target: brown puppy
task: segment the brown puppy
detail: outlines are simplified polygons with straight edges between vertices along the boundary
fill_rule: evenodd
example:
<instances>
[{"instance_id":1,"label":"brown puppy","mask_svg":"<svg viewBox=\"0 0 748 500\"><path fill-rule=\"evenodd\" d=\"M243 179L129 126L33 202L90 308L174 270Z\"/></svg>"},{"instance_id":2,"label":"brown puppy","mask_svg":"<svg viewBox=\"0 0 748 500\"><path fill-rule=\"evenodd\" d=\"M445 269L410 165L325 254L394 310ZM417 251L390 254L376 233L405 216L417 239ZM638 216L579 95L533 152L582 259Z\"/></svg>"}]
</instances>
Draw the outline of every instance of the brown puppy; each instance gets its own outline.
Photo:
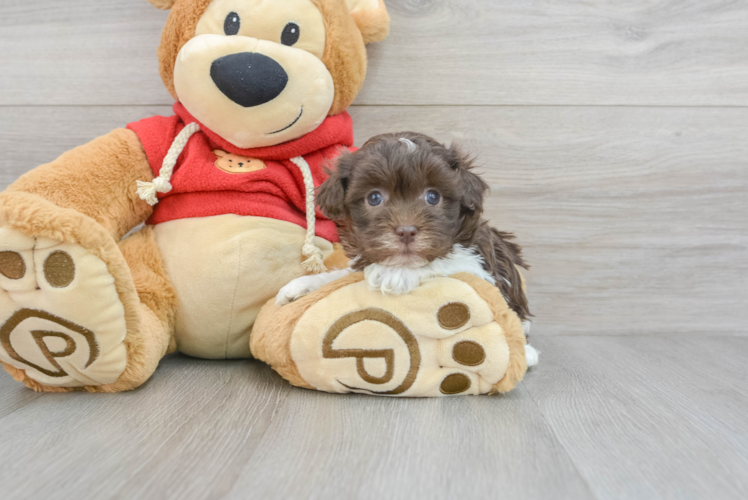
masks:
<instances>
[{"instance_id":1,"label":"brown puppy","mask_svg":"<svg viewBox=\"0 0 748 500\"><path fill-rule=\"evenodd\" d=\"M488 185L472 171L474 161L454 146L448 148L429 137L421 134L407 132L374 136L358 152L345 154L337 160L337 168L320 188L317 204L327 216L338 222L342 242L356 271L371 270L372 264L392 268L421 269L436 261L475 259L500 289L511 308L524 320L531 316L517 267L527 267L522 258L520 246L513 242L513 235L491 227L483 217L483 202Z\"/></svg>"},{"instance_id":2,"label":"brown puppy","mask_svg":"<svg viewBox=\"0 0 748 500\"><path fill-rule=\"evenodd\" d=\"M530 328L528 303L517 266L527 268L512 234L496 230L482 217L484 196L489 186L472 171L473 161L454 146L448 148L426 135L407 132L375 136L356 153L344 153L337 161L337 167L320 189L317 201L320 208L326 215L337 222L343 245L352 261L349 269L298 278L281 289L277 296L276 304L285 305L353 271L363 271L368 285L385 293L404 294L417 287L422 281L463 272L474 274L497 286L510 306L522 320L526 335ZM524 347L528 366L537 366L539 353L529 344Z\"/></svg>"},{"instance_id":3,"label":"brown puppy","mask_svg":"<svg viewBox=\"0 0 748 500\"><path fill-rule=\"evenodd\" d=\"M484 196L489 186L472 171L473 160L454 146L448 148L426 135L406 132L374 136L356 153L344 153L337 161L337 167L320 189L317 202L322 212L337 222L343 245L352 261L349 269L298 278L281 289L277 296L277 305L287 304L353 271L363 271L370 287L392 294L408 293L426 280L467 271L497 286L510 306L520 318L527 334L530 328L528 303L517 266L527 267L512 234L496 230L482 217ZM538 364L538 351L526 344L525 350L528 367Z\"/></svg>"}]
</instances>

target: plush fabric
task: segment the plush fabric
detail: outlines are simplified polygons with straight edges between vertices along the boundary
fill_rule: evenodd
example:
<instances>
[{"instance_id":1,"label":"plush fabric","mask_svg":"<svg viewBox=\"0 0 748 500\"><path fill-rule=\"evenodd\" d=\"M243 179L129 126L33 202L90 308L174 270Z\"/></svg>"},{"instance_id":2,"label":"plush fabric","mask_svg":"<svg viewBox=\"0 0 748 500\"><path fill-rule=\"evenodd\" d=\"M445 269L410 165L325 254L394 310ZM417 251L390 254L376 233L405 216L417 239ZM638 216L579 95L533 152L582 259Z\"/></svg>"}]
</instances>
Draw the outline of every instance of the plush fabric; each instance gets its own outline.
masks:
<instances>
[{"instance_id":1,"label":"plush fabric","mask_svg":"<svg viewBox=\"0 0 748 500\"><path fill-rule=\"evenodd\" d=\"M127 367L116 382L102 386L86 386L81 389L93 392L108 391L114 392L134 388L148 378L152 372L144 362L147 358L157 356L151 348L147 320L142 314L142 310L129 267L117 245L105 229L91 218L72 209L59 207L35 194L16 192L0 193L0 226L42 238L79 246L95 257L104 262L113 282L118 298L124 311L125 329L122 342L127 352ZM53 388L30 378L24 370L14 367L10 372L19 381L36 390L72 390L72 388ZM12 303L4 302L0 314L4 321L17 306ZM9 360L5 358L3 362L7 370Z\"/></svg>"},{"instance_id":2,"label":"plush fabric","mask_svg":"<svg viewBox=\"0 0 748 500\"><path fill-rule=\"evenodd\" d=\"M510 391L526 372L523 329L518 317L509 309L497 288L474 276L465 274L428 281L407 295L400 296L384 295L369 288L360 272L339 280L291 304L280 307L272 301L266 304L257 320L251 339L251 347L256 357L266 362L291 383L300 387L340 393L351 392L391 396L428 397L462 394L484 394Z\"/></svg>"},{"instance_id":3,"label":"plush fabric","mask_svg":"<svg viewBox=\"0 0 748 500\"><path fill-rule=\"evenodd\" d=\"M357 14L358 26L350 14L345 0L311 0L320 10L325 18L326 34L326 45L322 60L332 75L335 83L335 97L329 113L331 116L341 113L351 104L362 85L365 77L367 60L361 26L371 40L380 40L388 32L386 26L388 19L383 2L375 12L362 11ZM158 54L162 79L168 91L178 100L174 85L174 65L178 52L193 36L198 23L211 0L176 0L171 8L171 12L163 32ZM158 2L165 6L169 2ZM378 33L373 38L370 33Z\"/></svg>"},{"instance_id":4,"label":"plush fabric","mask_svg":"<svg viewBox=\"0 0 748 500\"><path fill-rule=\"evenodd\" d=\"M246 0L239 5L232 5L230 0L216 0L205 15L213 19L233 7L244 13L247 36L225 36L222 20L214 22L210 32L199 34L181 48L174 70L174 83L176 94L186 109L204 125L235 146L242 148L269 146L296 139L314 131L328 115L335 96L335 84L333 76L320 58L311 52L295 46L287 46L273 41L284 30L284 25L266 26L269 32L267 41L257 39L265 26L251 23L252 17L273 18L283 10L283 18L300 22L304 27L297 31L305 37L310 30L298 10L309 11L318 18L319 31L324 31L324 23L320 13L309 0L285 0L279 3L262 2L258 0ZM197 28L202 31L204 18ZM324 51L324 39L319 48Z\"/></svg>"},{"instance_id":5,"label":"plush fabric","mask_svg":"<svg viewBox=\"0 0 748 500\"><path fill-rule=\"evenodd\" d=\"M153 230L167 273L179 299L175 315L174 337L179 351L192 356L213 359L247 358L251 356L249 348L249 335L261 307L284 285L294 279L305 275L300 250L306 233L299 225L270 218L227 214L218 216L181 219L156 225ZM314 244L322 250L323 258L327 258L333 254L333 243L317 237ZM199 241L195 241L194 235L200 235Z\"/></svg>"},{"instance_id":6,"label":"plush fabric","mask_svg":"<svg viewBox=\"0 0 748 500\"><path fill-rule=\"evenodd\" d=\"M169 193L159 195L159 202L147 223L158 224L176 219L214 216L230 213L240 215L266 217L290 222L306 228L305 199L306 192L301 172L289 159L302 155L310 166L315 185L319 186L327 178L324 169L342 148L350 148L353 143L352 121L347 112L328 119L315 131L297 140L276 146L251 149L238 149L208 130L203 128L191 138L179 158L170 182L173 188ZM196 121L178 102L174 107L175 115L170 117L155 116L127 125L137 134L144 148L154 176L160 172L163 160L176 136L186 124ZM242 174L231 174L216 166L221 157L216 154L217 150L264 161L265 168ZM337 228L317 209L316 235L331 241L338 241Z\"/></svg>"},{"instance_id":7,"label":"plush fabric","mask_svg":"<svg viewBox=\"0 0 748 500\"><path fill-rule=\"evenodd\" d=\"M175 0L148 0L153 6L163 10L167 10L171 8L174 3Z\"/></svg>"},{"instance_id":8,"label":"plush fabric","mask_svg":"<svg viewBox=\"0 0 748 500\"><path fill-rule=\"evenodd\" d=\"M353 143L351 119L345 111L361 88L367 70L364 44L385 38L390 22L382 0L307 0L305 21L316 21L294 55L285 59L296 86L285 96L297 97L305 78L326 77L305 89L313 95L335 83L320 117L311 112L308 124L286 137L261 127L274 119L286 123L290 102L265 100L263 111L253 114L251 103L263 101L225 74L219 79L192 81L186 72L192 103L202 103L206 80L213 95L242 117L235 120L206 100L199 113L215 112L221 130L200 122L200 130L185 141L176 139L182 128L195 132L195 117L179 102L172 117L152 117L114 131L29 172L0 195L0 362L15 379L38 391L120 392L137 388L153 374L165 353L178 350L194 356L217 359L257 356L296 386L332 392L352 392L391 396L437 396L505 392L513 388L526 371L522 325L495 287L470 274L434 279L398 298L370 290L360 274L351 274L285 307L275 306L275 295L284 284L317 269L301 264L315 250L328 269L343 269L349 264L333 223L317 211L316 236L306 233L306 202L324 179L324 164ZM209 18L203 16L211 0L150 0L157 8L171 8L158 56L165 85L175 98L174 69L180 48L204 31L203 41L194 44L198 60L202 46L208 55L194 67L207 68L226 55L223 48L269 47L267 54L291 54L292 47L268 35L286 15L279 11L267 16L266 37L228 40L219 32L224 0L214 3ZM173 143L181 147L169 186L161 165ZM261 125L252 136L245 128L247 121ZM284 76L264 55L276 78ZM301 172L309 163L306 188ZM148 225L121 238L148 219ZM225 95L226 84L239 86ZM256 0L242 0L248 10Z\"/></svg>"},{"instance_id":9,"label":"plush fabric","mask_svg":"<svg viewBox=\"0 0 748 500\"><path fill-rule=\"evenodd\" d=\"M522 323L518 316L511 310L497 288L483 280L473 275L461 273L452 277L470 285L487 304L490 308L494 316L494 320L501 326L506 338L510 354L510 362L506 373L502 379L494 385L492 393L506 393L513 389L522 379L527 369L525 353L525 345L526 341ZM524 277L520 275L524 286Z\"/></svg>"},{"instance_id":10,"label":"plush fabric","mask_svg":"<svg viewBox=\"0 0 748 500\"><path fill-rule=\"evenodd\" d=\"M275 303L275 298L270 299L260 312L250 338L250 348L254 357L267 363L284 378L294 385L305 388L314 389L300 374L291 354L290 340L291 330L308 308L320 299L327 297L332 293L349 285L360 281L364 278L359 272L336 281L324 287L318 291L295 302L281 309Z\"/></svg>"},{"instance_id":11,"label":"plush fabric","mask_svg":"<svg viewBox=\"0 0 748 500\"><path fill-rule=\"evenodd\" d=\"M384 0L347 0L351 14L357 26L361 32L363 39L366 44L383 41L389 34L390 24L390 18L385 6Z\"/></svg>"},{"instance_id":12,"label":"plush fabric","mask_svg":"<svg viewBox=\"0 0 748 500\"><path fill-rule=\"evenodd\" d=\"M35 168L22 176L8 188L7 192L22 192L34 194L62 208L70 208L93 219L108 232L113 239L118 240L131 229L146 220L152 212L151 207L140 199L136 193L136 180L150 181L153 175L142 146L135 132L124 129L117 129L84 145L68 151L52 162Z\"/></svg>"},{"instance_id":13,"label":"plush fabric","mask_svg":"<svg viewBox=\"0 0 748 500\"><path fill-rule=\"evenodd\" d=\"M361 88L366 75L367 63L367 56L363 38L348 10L344 0L311 0L322 12L325 20L327 40L325 50L322 60L330 72L335 83L335 96L329 114L334 115L342 112L350 106Z\"/></svg>"}]
</instances>

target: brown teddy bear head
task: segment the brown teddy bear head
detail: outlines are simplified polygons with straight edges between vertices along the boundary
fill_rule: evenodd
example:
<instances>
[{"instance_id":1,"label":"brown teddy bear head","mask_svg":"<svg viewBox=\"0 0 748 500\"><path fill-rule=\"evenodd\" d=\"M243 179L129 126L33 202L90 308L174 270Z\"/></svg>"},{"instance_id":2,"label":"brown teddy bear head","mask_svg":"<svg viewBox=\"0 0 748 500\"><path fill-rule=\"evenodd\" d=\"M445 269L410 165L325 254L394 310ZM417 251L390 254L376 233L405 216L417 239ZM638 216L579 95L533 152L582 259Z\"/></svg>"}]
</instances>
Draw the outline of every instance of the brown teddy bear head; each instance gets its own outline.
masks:
<instances>
[{"instance_id":1,"label":"brown teddy bear head","mask_svg":"<svg viewBox=\"0 0 748 500\"><path fill-rule=\"evenodd\" d=\"M235 146L243 149L275 145L298 138L316 129L326 117L343 112L352 102L363 84L366 72L365 43L383 40L389 32L389 18L383 0L148 0L157 7L171 10L162 38L159 54L161 75L168 90L198 121Z\"/></svg>"}]
</instances>

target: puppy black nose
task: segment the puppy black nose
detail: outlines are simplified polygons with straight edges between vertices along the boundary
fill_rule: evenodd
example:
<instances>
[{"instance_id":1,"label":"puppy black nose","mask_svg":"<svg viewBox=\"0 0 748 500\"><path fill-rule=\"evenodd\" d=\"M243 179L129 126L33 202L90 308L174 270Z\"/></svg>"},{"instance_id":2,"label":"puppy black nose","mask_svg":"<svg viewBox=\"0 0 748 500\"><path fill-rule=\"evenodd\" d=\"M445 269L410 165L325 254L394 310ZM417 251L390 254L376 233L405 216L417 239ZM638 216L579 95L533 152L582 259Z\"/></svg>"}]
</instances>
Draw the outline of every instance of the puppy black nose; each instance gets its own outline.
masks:
<instances>
[{"instance_id":1,"label":"puppy black nose","mask_svg":"<svg viewBox=\"0 0 748 500\"><path fill-rule=\"evenodd\" d=\"M418 231L414 226L399 226L395 232L399 237L401 242L407 244L411 243L415 238Z\"/></svg>"},{"instance_id":2,"label":"puppy black nose","mask_svg":"<svg viewBox=\"0 0 748 500\"><path fill-rule=\"evenodd\" d=\"M288 82L288 75L280 64L271 58L259 53L244 52L225 56L215 60L212 64L210 72L212 79L221 92L234 102L244 107L251 107L260 105L273 100L284 90Z\"/></svg>"}]
</instances>

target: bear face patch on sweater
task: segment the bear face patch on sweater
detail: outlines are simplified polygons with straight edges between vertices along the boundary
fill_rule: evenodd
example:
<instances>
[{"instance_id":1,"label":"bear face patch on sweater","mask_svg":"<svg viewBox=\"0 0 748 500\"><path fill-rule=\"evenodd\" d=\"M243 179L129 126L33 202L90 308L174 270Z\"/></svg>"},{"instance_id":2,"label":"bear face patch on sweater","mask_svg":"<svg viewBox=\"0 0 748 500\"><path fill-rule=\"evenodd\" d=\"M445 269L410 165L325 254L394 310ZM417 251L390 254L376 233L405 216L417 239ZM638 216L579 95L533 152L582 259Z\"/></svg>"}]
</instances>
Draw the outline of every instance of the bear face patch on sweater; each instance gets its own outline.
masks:
<instances>
[{"instance_id":1,"label":"bear face patch on sweater","mask_svg":"<svg viewBox=\"0 0 748 500\"><path fill-rule=\"evenodd\" d=\"M265 169L267 167L264 161L260 159L232 154L218 149L213 151L216 156L215 166L224 172L234 174L240 174L253 172Z\"/></svg>"}]
</instances>

